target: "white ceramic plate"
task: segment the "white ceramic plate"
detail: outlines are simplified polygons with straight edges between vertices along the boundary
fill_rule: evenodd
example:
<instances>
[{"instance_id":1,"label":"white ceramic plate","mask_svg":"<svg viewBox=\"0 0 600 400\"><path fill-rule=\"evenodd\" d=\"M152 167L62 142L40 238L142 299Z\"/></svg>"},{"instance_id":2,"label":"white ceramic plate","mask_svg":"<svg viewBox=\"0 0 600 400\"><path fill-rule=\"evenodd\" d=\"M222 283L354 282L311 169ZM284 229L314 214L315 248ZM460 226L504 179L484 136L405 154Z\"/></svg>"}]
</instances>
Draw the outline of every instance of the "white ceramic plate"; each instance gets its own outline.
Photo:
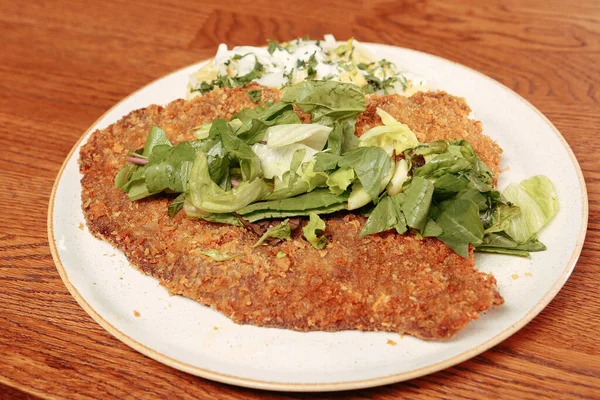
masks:
<instances>
[{"instance_id":1,"label":"white ceramic plate","mask_svg":"<svg viewBox=\"0 0 600 400\"><path fill-rule=\"evenodd\" d=\"M553 298L568 278L580 254L587 226L587 195L580 168L565 140L547 119L529 103L501 84L471 69L434 56L406 49L373 44L369 46L377 56L391 60L403 69L427 78L431 86L466 98L473 111L473 117L482 121L485 133L495 139L505 151L503 167L509 167L500 179L499 186L537 174L546 174L554 183L560 202L560 211L539 236L549 249L545 252L532 254L530 259L498 255L476 254L476 263L480 270L494 273L506 302L501 308L488 312L451 340L443 342L428 342L392 333L347 331L334 333L316 332L304 333L278 329L236 325L219 313L183 297L172 297L152 278L145 276L129 265L122 253L92 236L83 225L84 219L80 205L81 187L77 161L80 147L94 130L104 128L132 110L153 104L165 104L184 95L188 75L199 67L194 65L175 72L148 85L114 106L92 126L70 152L57 178L50 202L48 224L50 246L61 277L74 297L95 320L118 339L144 354L178 369L213 380L244 386L277 390L303 391L348 389L376 386L405 380L443 369L468 359L488 349L513 334L538 314Z\"/></svg>"}]
</instances>

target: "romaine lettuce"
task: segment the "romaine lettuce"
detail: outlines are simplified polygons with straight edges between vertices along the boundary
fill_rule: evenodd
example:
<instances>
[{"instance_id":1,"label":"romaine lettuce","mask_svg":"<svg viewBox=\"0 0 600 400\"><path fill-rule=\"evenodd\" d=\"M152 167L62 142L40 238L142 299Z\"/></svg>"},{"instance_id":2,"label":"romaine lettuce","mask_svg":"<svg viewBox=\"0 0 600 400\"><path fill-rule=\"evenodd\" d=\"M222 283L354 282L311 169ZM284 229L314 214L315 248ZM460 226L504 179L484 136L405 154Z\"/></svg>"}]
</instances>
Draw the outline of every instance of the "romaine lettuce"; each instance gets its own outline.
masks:
<instances>
[{"instance_id":1,"label":"romaine lettuce","mask_svg":"<svg viewBox=\"0 0 600 400\"><path fill-rule=\"evenodd\" d=\"M326 226L324 221L314 212L309 212L309 218L310 218L308 223L303 229L303 234L307 241L312 244L315 248L320 249L324 248L327 243L327 239L323 236L318 236L325 230Z\"/></svg>"},{"instance_id":2,"label":"romaine lettuce","mask_svg":"<svg viewBox=\"0 0 600 400\"><path fill-rule=\"evenodd\" d=\"M378 146L384 149L391 158L394 152L398 155L407 149L416 147L419 143L417 137L408 126L397 121L389 114L378 107L377 113L381 118L384 125L372 128L359 137L360 142L359 146Z\"/></svg>"},{"instance_id":3,"label":"romaine lettuce","mask_svg":"<svg viewBox=\"0 0 600 400\"><path fill-rule=\"evenodd\" d=\"M293 144L301 144L318 151L322 150L325 146L329 134L333 128L324 125L316 124L287 124L273 126L267 129L266 134L266 144L269 149L278 149Z\"/></svg>"},{"instance_id":4,"label":"romaine lettuce","mask_svg":"<svg viewBox=\"0 0 600 400\"><path fill-rule=\"evenodd\" d=\"M508 235L518 243L525 243L537 233L556 213L558 206L557 198L551 182L547 177L539 175L522 181L521 184L513 183L506 187L502 193L507 200L520 208L520 214L511 219L508 227L505 231Z\"/></svg>"},{"instance_id":5,"label":"romaine lettuce","mask_svg":"<svg viewBox=\"0 0 600 400\"><path fill-rule=\"evenodd\" d=\"M188 199L199 211L207 214L218 213L225 213L234 212L260 199L270 192L269 186L260 178L255 178L254 180L242 182L238 185L227 191L218 186L211 178L208 169L208 163L205 153L198 153L190 174Z\"/></svg>"},{"instance_id":6,"label":"romaine lettuce","mask_svg":"<svg viewBox=\"0 0 600 400\"><path fill-rule=\"evenodd\" d=\"M273 239L290 240L291 238L291 229L289 225L289 221L290 220L286 219L279 224L272 227L267 230L260 238L255 244L254 247L256 247L264 244L265 240L269 239Z\"/></svg>"}]
</instances>

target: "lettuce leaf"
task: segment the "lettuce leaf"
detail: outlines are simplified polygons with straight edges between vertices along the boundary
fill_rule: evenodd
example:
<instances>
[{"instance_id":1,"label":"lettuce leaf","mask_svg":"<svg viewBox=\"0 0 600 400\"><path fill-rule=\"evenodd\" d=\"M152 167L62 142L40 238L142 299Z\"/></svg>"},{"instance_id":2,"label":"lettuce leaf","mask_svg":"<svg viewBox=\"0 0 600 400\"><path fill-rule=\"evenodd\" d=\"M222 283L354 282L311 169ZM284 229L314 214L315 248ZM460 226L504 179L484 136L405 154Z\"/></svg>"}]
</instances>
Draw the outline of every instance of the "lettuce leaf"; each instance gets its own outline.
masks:
<instances>
[{"instance_id":1,"label":"lettuce leaf","mask_svg":"<svg viewBox=\"0 0 600 400\"><path fill-rule=\"evenodd\" d=\"M552 199L555 195L551 183L547 187L549 181L538 179L529 182L529 191L535 194L533 198L529 193L522 185L514 183L507 186L502 193L507 200L520 208L520 214L511 219L509 226L505 231L513 240L519 243L524 243L536 234L549 220L548 215L554 216L556 209ZM536 184L541 187L536 189L532 187ZM543 210L540 203L544 206Z\"/></svg>"},{"instance_id":2,"label":"lettuce leaf","mask_svg":"<svg viewBox=\"0 0 600 400\"><path fill-rule=\"evenodd\" d=\"M381 118L384 125L372 128L359 137L360 142L359 146L377 146L383 148L391 158L394 152L399 154L408 149L416 147L419 143L417 137L408 126L397 121L389 114L378 107L377 113Z\"/></svg>"},{"instance_id":3,"label":"lettuce leaf","mask_svg":"<svg viewBox=\"0 0 600 400\"><path fill-rule=\"evenodd\" d=\"M218 186L209 175L207 158L204 153L198 153L190 175L188 199L199 211L208 214L234 212L260 199L270 192L269 186L260 178L255 178L254 180L242 182L238 185L230 190L225 190Z\"/></svg>"},{"instance_id":4,"label":"lettuce leaf","mask_svg":"<svg viewBox=\"0 0 600 400\"><path fill-rule=\"evenodd\" d=\"M543 175L537 175L524 180L519 184L538 205L548 221L555 215L558 210L558 199L551 181L549 178Z\"/></svg>"},{"instance_id":5,"label":"lettuce leaf","mask_svg":"<svg viewBox=\"0 0 600 400\"><path fill-rule=\"evenodd\" d=\"M168 207L168 215L172 218L183 209L184 204L186 196L186 194L181 192L178 196L170 201Z\"/></svg>"},{"instance_id":6,"label":"lettuce leaf","mask_svg":"<svg viewBox=\"0 0 600 400\"><path fill-rule=\"evenodd\" d=\"M145 157L148 158L150 154L156 146L161 145L171 145L171 144L166 134L162 129L155 125L153 125L150 130L147 137L143 150L141 154Z\"/></svg>"},{"instance_id":7,"label":"lettuce leaf","mask_svg":"<svg viewBox=\"0 0 600 400\"><path fill-rule=\"evenodd\" d=\"M326 183L330 191L334 194L339 195L348 189L348 188L356 178L356 175L353 169L349 167L344 167L339 169L334 172L327 178Z\"/></svg>"},{"instance_id":8,"label":"lettuce leaf","mask_svg":"<svg viewBox=\"0 0 600 400\"><path fill-rule=\"evenodd\" d=\"M221 252L214 249L210 249L208 250L199 250L198 252L204 255L209 257L218 262L229 260L234 258L236 257L225 252Z\"/></svg>"},{"instance_id":9,"label":"lettuce leaf","mask_svg":"<svg viewBox=\"0 0 600 400\"><path fill-rule=\"evenodd\" d=\"M291 229L289 225L289 220L287 219L280 223L270 228L266 231L254 245L253 247L257 247L264 244L265 240L269 239L273 239L290 240L291 238Z\"/></svg>"},{"instance_id":10,"label":"lettuce leaf","mask_svg":"<svg viewBox=\"0 0 600 400\"><path fill-rule=\"evenodd\" d=\"M153 150L148 158L148 162L145 166L145 176L147 189L151 193L157 193L168 190L177 193L186 192L189 177L193 163L196 157L196 151L189 142L184 142L174 147L168 144L155 146Z\"/></svg>"},{"instance_id":11,"label":"lettuce leaf","mask_svg":"<svg viewBox=\"0 0 600 400\"><path fill-rule=\"evenodd\" d=\"M355 171L356 175L365 191L369 194L372 200L377 203L379 197L379 193L383 190L381 187L382 180L389 174L391 165L391 159L383 149L379 147L360 147L344 154L338 163L340 168L350 167ZM385 187L389 181L389 178L384 186Z\"/></svg>"},{"instance_id":12,"label":"lettuce leaf","mask_svg":"<svg viewBox=\"0 0 600 400\"><path fill-rule=\"evenodd\" d=\"M283 95L281 101L285 103L295 104L303 111L312 114L313 122L318 122L325 117L332 119L341 119L349 117L353 117L366 110L366 102L365 97L361 90L357 86L352 84L333 81L304 81L293 86L285 90Z\"/></svg>"},{"instance_id":13,"label":"lettuce leaf","mask_svg":"<svg viewBox=\"0 0 600 400\"><path fill-rule=\"evenodd\" d=\"M158 192L148 190L146 179L146 169L144 165L137 165L132 163L128 163L115 175L115 187L123 189L127 193L130 200L135 201L149 196ZM156 146L165 146L170 147L172 146L164 131L157 126L153 125L150 130L143 148L133 153L143 159L148 159L148 158Z\"/></svg>"},{"instance_id":14,"label":"lettuce leaf","mask_svg":"<svg viewBox=\"0 0 600 400\"><path fill-rule=\"evenodd\" d=\"M258 107L255 109L246 109L242 110L232 117L232 121L237 119L241 122L241 126L235 131L235 135L250 145L264 140L265 133L269 127L278 125L289 124L299 124L302 122L294 110L292 104L282 102L278 102L273 104L265 109Z\"/></svg>"},{"instance_id":15,"label":"lettuce leaf","mask_svg":"<svg viewBox=\"0 0 600 400\"><path fill-rule=\"evenodd\" d=\"M359 140L355 135L356 117L349 117L337 120L329 123L334 127L328 138L327 149L333 154L339 155L358 147ZM322 120L323 124L325 119Z\"/></svg>"},{"instance_id":16,"label":"lettuce leaf","mask_svg":"<svg viewBox=\"0 0 600 400\"><path fill-rule=\"evenodd\" d=\"M270 127L266 132L266 144L269 149L276 149L293 144L301 144L318 151L322 150L325 146L332 128L324 125L316 124L287 124L285 125L279 125Z\"/></svg>"},{"instance_id":17,"label":"lettuce leaf","mask_svg":"<svg viewBox=\"0 0 600 400\"><path fill-rule=\"evenodd\" d=\"M394 173L387 187L387 191L388 195L392 196L397 194L401 192L403 188L404 183L410 179L408 175L409 169L409 163L404 159L400 159L396 164L394 169Z\"/></svg>"},{"instance_id":18,"label":"lettuce leaf","mask_svg":"<svg viewBox=\"0 0 600 400\"><path fill-rule=\"evenodd\" d=\"M314 162L304 162L300 167L296 167L293 160L290 169L285 173L281 180L276 179L273 192L264 197L264 200L279 200L292 197L309 192L318 187L325 186L328 176L323 172L314 172Z\"/></svg>"},{"instance_id":19,"label":"lettuce leaf","mask_svg":"<svg viewBox=\"0 0 600 400\"><path fill-rule=\"evenodd\" d=\"M280 148L272 149L265 144L257 143L252 146L252 150L260 161L261 167L265 178L270 179L277 177L282 180L284 174L289 171L294 157L299 151L303 151L303 155L302 162L307 162L312 160L317 151L303 144L295 143Z\"/></svg>"},{"instance_id":20,"label":"lettuce leaf","mask_svg":"<svg viewBox=\"0 0 600 400\"><path fill-rule=\"evenodd\" d=\"M327 243L327 239L323 236L317 236L325 230L326 226L325 222L314 212L310 212L309 215L310 218L308 223L303 229L303 234L307 241L313 245L317 249L323 249Z\"/></svg>"},{"instance_id":21,"label":"lettuce leaf","mask_svg":"<svg viewBox=\"0 0 600 400\"><path fill-rule=\"evenodd\" d=\"M280 102L288 104L294 104L301 110L311 114L313 123L317 123L334 128L329 135L327 147L333 154L339 155L356 147L358 142L354 132L357 115L366 110L366 103L365 96L358 87L352 84L333 81L306 81L297 84L285 90Z\"/></svg>"},{"instance_id":22,"label":"lettuce leaf","mask_svg":"<svg viewBox=\"0 0 600 400\"><path fill-rule=\"evenodd\" d=\"M210 214L199 210L186 200L184 203L183 208L187 216L193 218L199 218L209 222L238 226L242 227L243 225L239 218L233 213L218 213Z\"/></svg>"},{"instance_id":23,"label":"lettuce leaf","mask_svg":"<svg viewBox=\"0 0 600 400\"><path fill-rule=\"evenodd\" d=\"M284 199L258 202L249 205L238 210L237 213L241 215L248 221L253 222L263 219L270 218L282 218L296 216L303 216L307 215L311 212L322 214L330 213L344 209L347 205L348 195L344 194L338 196L333 194L327 189L316 189L314 191L294 197Z\"/></svg>"},{"instance_id":24,"label":"lettuce leaf","mask_svg":"<svg viewBox=\"0 0 600 400\"><path fill-rule=\"evenodd\" d=\"M520 244L515 241L503 232L499 232L497 233L491 233L484 236L482 243L476 247L476 251L480 252L495 253L520 256L525 257L529 257L529 252L542 251L546 250L546 246L535 238L531 238L527 242Z\"/></svg>"}]
</instances>

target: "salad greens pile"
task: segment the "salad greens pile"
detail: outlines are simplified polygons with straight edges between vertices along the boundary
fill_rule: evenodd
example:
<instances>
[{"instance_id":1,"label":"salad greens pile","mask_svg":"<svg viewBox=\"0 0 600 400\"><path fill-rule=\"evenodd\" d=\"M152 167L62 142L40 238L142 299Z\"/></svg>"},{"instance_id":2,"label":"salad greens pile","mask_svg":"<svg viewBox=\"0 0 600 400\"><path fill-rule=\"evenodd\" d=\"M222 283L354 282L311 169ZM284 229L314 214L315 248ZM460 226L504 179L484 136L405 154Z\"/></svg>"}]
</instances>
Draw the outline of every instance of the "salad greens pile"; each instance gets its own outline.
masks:
<instances>
[{"instance_id":1,"label":"salad greens pile","mask_svg":"<svg viewBox=\"0 0 600 400\"><path fill-rule=\"evenodd\" d=\"M422 237L437 237L463 257L468 257L469 244L478 251L527 256L532 251L544 250L545 246L537 240L536 233L556 214L558 203L550 180L541 175L510 185L501 194L494 186L492 173L466 141L439 141L421 144L409 127L397 121L383 110L376 110L384 123L366 132L358 139L354 134L357 116L366 109L365 96L356 85L331 81L305 81L287 89L279 102L242 110L228 121L220 119L196 128L196 140L172 145L163 130L155 126L150 131L144 147L131 153L128 164L116 174L115 183L134 201L162 192L174 194L167 210L172 217L183 208L187 215L213 222L242 226L274 218L278 222L265 232L256 245L268 244L270 237L285 241L291 237L290 218L308 216L309 220L302 230L303 235L315 248L322 249L328 242L323 235L327 225L320 216L344 210L357 212L368 217L359 236L364 236L394 230L399 234L409 232ZM294 107L312 115L312 123L303 125Z\"/></svg>"}]
</instances>

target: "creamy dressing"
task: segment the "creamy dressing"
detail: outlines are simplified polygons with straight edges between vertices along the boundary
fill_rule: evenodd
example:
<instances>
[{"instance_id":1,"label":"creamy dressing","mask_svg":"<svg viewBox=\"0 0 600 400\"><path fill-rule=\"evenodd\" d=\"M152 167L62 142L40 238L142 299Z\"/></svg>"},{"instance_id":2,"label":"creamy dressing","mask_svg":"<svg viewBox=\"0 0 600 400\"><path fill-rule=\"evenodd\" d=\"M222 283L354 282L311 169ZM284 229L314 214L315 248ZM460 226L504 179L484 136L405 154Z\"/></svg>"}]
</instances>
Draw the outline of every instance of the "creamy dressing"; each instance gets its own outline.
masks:
<instances>
[{"instance_id":1,"label":"creamy dressing","mask_svg":"<svg viewBox=\"0 0 600 400\"><path fill-rule=\"evenodd\" d=\"M359 42L353 39L339 44L332 35L326 35L321 41L298 39L285 43L273 45L270 50L266 47L238 46L229 49L226 44L221 44L212 62L192 75L188 87L190 97L209 91L216 85L220 87L243 86L246 82L244 77L253 73L251 80L266 87L281 88L307 80L332 80L351 83L366 89L366 93L388 94L397 93L413 93L427 87L412 84L394 64L384 60L380 60ZM232 79L224 83L217 81L223 77ZM374 77L377 82L373 84ZM204 81L205 87L201 89Z\"/></svg>"}]
</instances>

